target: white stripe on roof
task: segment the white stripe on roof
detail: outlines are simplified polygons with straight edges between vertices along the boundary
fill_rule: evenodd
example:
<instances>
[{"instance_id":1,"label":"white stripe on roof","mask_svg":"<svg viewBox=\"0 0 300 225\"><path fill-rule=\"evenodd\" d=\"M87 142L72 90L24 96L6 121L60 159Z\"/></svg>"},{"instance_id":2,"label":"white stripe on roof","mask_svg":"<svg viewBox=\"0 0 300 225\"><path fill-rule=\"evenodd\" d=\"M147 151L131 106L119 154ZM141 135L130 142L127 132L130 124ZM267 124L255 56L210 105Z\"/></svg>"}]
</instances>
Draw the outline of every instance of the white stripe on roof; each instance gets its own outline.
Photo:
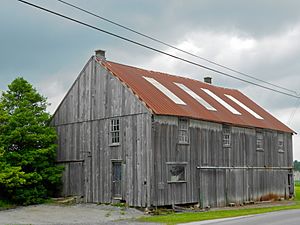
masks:
<instances>
[{"instance_id":1,"label":"white stripe on roof","mask_svg":"<svg viewBox=\"0 0 300 225\"><path fill-rule=\"evenodd\" d=\"M237 104L248 112L256 118L259 119L263 119L262 117L248 107L244 104L232 96L227 94L224 94L224 95Z\"/></svg>"},{"instance_id":2,"label":"white stripe on roof","mask_svg":"<svg viewBox=\"0 0 300 225\"><path fill-rule=\"evenodd\" d=\"M241 113L239 112L227 103L222 99L215 94L211 91L207 89L203 88L201 88L201 89L213 98L228 110L234 114L239 115L241 115Z\"/></svg>"},{"instance_id":3,"label":"white stripe on roof","mask_svg":"<svg viewBox=\"0 0 300 225\"><path fill-rule=\"evenodd\" d=\"M172 92L163 85L156 80L152 78L143 76L144 80L145 79L159 90L169 98L175 103L177 104L186 105L186 103L178 97Z\"/></svg>"},{"instance_id":4,"label":"white stripe on roof","mask_svg":"<svg viewBox=\"0 0 300 225\"><path fill-rule=\"evenodd\" d=\"M188 94L197 101L203 106L207 109L213 111L218 111L215 108L208 103L202 98L193 91L183 84L179 83L175 83L174 81L174 85L175 84Z\"/></svg>"}]
</instances>

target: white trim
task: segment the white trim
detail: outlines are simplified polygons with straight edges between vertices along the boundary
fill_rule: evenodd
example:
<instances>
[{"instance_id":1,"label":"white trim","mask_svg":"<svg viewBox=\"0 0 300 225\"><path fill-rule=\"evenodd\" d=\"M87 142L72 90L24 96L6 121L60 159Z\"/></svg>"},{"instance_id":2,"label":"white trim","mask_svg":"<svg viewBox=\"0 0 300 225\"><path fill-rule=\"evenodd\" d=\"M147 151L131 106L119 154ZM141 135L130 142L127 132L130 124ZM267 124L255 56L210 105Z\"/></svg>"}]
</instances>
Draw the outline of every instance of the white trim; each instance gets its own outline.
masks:
<instances>
[{"instance_id":1,"label":"white trim","mask_svg":"<svg viewBox=\"0 0 300 225\"><path fill-rule=\"evenodd\" d=\"M149 77L147 77L143 76L143 78L153 85L155 87L169 98L175 103L177 104L186 105L186 103L177 96L163 85L153 78Z\"/></svg>"},{"instance_id":2,"label":"white trim","mask_svg":"<svg viewBox=\"0 0 300 225\"><path fill-rule=\"evenodd\" d=\"M203 88L201 88L201 89L213 98L228 110L232 113L236 115L241 115L241 113L235 109L222 99L211 91L207 89Z\"/></svg>"},{"instance_id":3,"label":"white trim","mask_svg":"<svg viewBox=\"0 0 300 225\"><path fill-rule=\"evenodd\" d=\"M197 101L203 106L207 109L213 111L218 111L215 108L208 103L202 98L193 91L183 84L174 82L174 84L175 84L184 91Z\"/></svg>"},{"instance_id":4,"label":"white trim","mask_svg":"<svg viewBox=\"0 0 300 225\"><path fill-rule=\"evenodd\" d=\"M224 94L224 95L237 104L252 115L256 118L259 119L263 120L263 118L251 109L241 102L232 96L227 94Z\"/></svg>"}]
</instances>

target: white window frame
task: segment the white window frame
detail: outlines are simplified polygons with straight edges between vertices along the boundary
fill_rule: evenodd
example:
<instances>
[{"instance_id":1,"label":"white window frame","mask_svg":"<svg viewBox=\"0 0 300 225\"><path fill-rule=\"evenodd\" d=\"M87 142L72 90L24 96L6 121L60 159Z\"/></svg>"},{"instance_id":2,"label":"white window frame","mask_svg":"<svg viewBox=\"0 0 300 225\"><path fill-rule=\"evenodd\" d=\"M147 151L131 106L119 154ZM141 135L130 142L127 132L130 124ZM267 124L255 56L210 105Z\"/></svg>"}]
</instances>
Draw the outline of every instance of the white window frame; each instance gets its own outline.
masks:
<instances>
[{"instance_id":1,"label":"white window frame","mask_svg":"<svg viewBox=\"0 0 300 225\"><path fill-rule=\"evenodd\" d=\"M168 162L166 163L167 169L167 183L186 183L187 181L187 162ZM184 172L183 173L184 179L179 180L175 180L176 178L176 176L172 176L171 172L170 171L171 167L175 167L177 166L182 167L184 168ZM178 174L177 178L179 176Z\"/></svg>"},{"instance_id":2,"label":"white window frame","mask_svg":"<svg viewBox=\"0 0 300 225\"><path fill-rule=\"evenodd\" d=\"M178 118L178 143L181 144L189 144L189 120L185 118Z\"/></svg>"},{"instance_id":3,"label":"white window frame","mask_svg":"<svg viewBox=\"0 0 300 225\"><path fill-rule=\"evenodd\" d=\"M231 130L230 126L224 125L223 124L222 131L222 141L223 147L231 147Z\"/></svg>"},{"instance_id":4,"label":"white window frame","mask_svg":"<svg viewBox=\"0 0 300 225\"><path fill-rule=\"evenodd\" d=\"M109 139L110 146L115 146L120 144L120 137L121 139L120 132L120 118L112 118L114 119L110 119L109 137Z\"/></svg>"},{"instance_id":5,"label":"white window frame","mask_svg":"<svg viewBox=\"0 0 300 225\"><path fill-rule=\"evenodd\" d=\"M256 150L259 151L264 151L264 135L263 131L256 131Z\"/></svg>"}]
</instances>

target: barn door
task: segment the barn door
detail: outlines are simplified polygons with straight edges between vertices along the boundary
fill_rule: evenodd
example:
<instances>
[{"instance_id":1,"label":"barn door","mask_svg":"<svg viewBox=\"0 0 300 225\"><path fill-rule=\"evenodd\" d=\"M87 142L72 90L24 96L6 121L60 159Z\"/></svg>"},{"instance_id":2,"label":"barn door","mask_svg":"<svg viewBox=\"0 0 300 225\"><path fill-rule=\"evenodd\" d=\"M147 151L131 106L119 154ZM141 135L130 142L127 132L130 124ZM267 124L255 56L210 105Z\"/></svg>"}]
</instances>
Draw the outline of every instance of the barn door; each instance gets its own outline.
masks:
<instances>
[{"instance_id":1,"label":"barn door","mask_svg":"<svg viewBox=\"0 0 300 225\"><path fill-rule=\"evenodd\" d=\"M289 198L292 198L294 195L294 186L293 173L289 173L288 176L288 184L289 194Z\"/></svg>"},{"instance_id":2,"label":"barn door","mask_svg":"<svg viewBox=\"0 0 300 225\"><path fill-rule=\"evenodd\" d=\"M115 198L121 198L122 196L122 185L121 187L122 181L122 163L120 162L112 162L112 197Z\"/></svg>"}]
</instances>

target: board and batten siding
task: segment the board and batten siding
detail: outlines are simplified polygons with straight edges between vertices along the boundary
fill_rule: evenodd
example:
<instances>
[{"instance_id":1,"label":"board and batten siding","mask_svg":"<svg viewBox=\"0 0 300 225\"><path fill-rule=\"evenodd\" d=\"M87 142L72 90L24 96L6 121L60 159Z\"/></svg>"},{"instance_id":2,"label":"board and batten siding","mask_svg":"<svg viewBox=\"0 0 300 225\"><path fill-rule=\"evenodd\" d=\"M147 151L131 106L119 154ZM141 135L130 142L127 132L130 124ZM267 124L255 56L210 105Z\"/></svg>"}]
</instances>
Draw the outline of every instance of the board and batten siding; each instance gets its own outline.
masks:
<instances>
[{"instance_id":1,"label":"board and batten siding","mask_svg":"<svg viewBox=\"0 0 300 225\"><path fill-rule=\"evenodd\" d=\"M212 207L228 205L230 203L242 204L248 201L257 201L266 199L272 196L285 197L289 197L288 182L288 170L274 170L270 167L292 167L292 134L287 133L283 133L284 139L284 152L278 152L277 140L278 132L270 130L259 130L263 133L264 141L264 148L261 152L256 150L256 130L252 128L246 128L231 126L231 147L223 147L222 138L222 124L189 119L189 144L178 144L178 117L170 116L154 116L152 135L152 146L154 158L154 171L155 175L151 193L152 197L151 205L169 205L191 203L200 203L202 207L210 206ZM186 163L186 182L174 183L168 182L168 173L167 169L169 163ZM263 169L197 169L198 166L203 167L267 167Z\"/></svg>"},{"instance_id":2,"label":"board and batten siding","mask_svg":"<svg viewBox=\"0 0 300 225\"><path fill-rule=\"evenodd\" d=\"M241 204L247 201L264 200L271 196L288 197L289 193L288 175L291 171L274 169L280 167L292 167L293 160L292 149L292 134L283 132L284 151L278 152L278 131L240 127L228 124L231 135L231 144L228 148L223 146L223 124L192 119L188 119L188 125L189 143L179 144L178 139L178 117L153 115L136 95L117 78L92 57L85 66L58 108L52 119L52 125L57 129L58 137L57 162L65 166L63 177L63 188L62 192L64 196L75 195L84 197L85 202L111 203L113 199L112 192L112 166L114 162L120 162L122 170L121 191L119 199L125 201L131 206L145 207L193 203L199 203L203 207L225 206L231 203ZM180 182L168 182L168 175L170 166L175 164L183 165L185 169L185 180ZM111 146L109 134L111 119L120 119L120 144ZM263 150L256 150L256 135L257 131L263 132ZM249 167L249 169L238 169L233 167ZM260 167L255 169L250 167Z\"/></svg>"},{"instance_id":3,"label":"board and batten siding","mask_svg":"<svg viewBox=\"0 0 300 225\"><path fill-rule=\"evenodd\" d=\"M65 166L65 171L63 177L63 196L74 195L83 196L86 202L95 202L108 203L112 202L112 163L118 161L122 163L122 193L121 200L125 201L131 206L145 206L150 204L150 186L152 173L151 132L151 114L142 102L126 87L113 75L103 67L92 57L85 66L58 108L53 117L52 121L52 125L56 127L58 138L57 162ZM120 144L116 146L110 146L109 140L110 120L117 117L120 121Z\"/></svg>"}]
</instances>

